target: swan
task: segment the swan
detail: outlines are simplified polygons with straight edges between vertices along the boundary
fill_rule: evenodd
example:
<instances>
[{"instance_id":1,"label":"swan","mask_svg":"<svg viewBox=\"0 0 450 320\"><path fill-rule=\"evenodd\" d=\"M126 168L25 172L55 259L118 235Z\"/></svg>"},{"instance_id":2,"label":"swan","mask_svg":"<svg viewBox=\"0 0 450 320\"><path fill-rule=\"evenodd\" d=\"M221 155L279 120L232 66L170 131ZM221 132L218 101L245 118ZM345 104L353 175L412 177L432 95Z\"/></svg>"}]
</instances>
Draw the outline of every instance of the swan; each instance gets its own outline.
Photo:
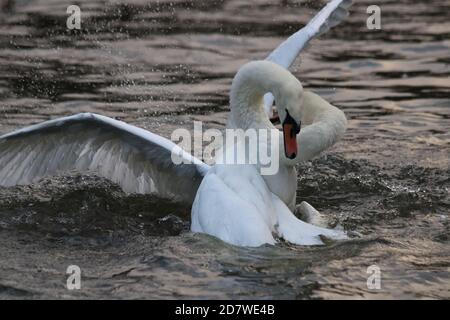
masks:
<instances>
[{"instance_id":1,"label":"swan","mask_svg":"<svg viewBox=\"0 0 450 320\"><path fill-rule=\"evenodd\" d=\"M230 96L231 113L226 127L242 129L259 129L275 130L278 134L276 141L263 140L258 142L258 148L262 148L262 144L279 144L279 167L276 174L262 175L259 171L260 163L235 165L221 159L208 172L201 182L193 204L191 231L210 234L232 244L242 246L259 246L267 243L274 244L277 237L298 245L314 245L323 244L320 236L336 239L346 239L345 232L338 230L332 230L306 223L298 219L292 212L295 207L297 176L294 164L312 158L335 143L345 132L347 121L343 112L311 92L304 92L302 85L289 71L271 61L255 61L244 65L238 72L233 81ZM272 92L277 103L278 112L283 125L283 131L279 133L270 121L264 109L264 96L266 92ZM237 149L239 144L246 144L245 138L225 142L223 148ZM301 131L302 122L308 125ZM219 157L227 153L218 151Z\"/></svg>"},{"instance_id":2,"label":"swan","mask_svg":"<svg viewBox=\"0 0 450 320\"><path fill-rule=\"evenodd\" d=\"M336 25L346 17L351 0L332 0L303 28L285 41L267 57L265 62L259 61L241 68L233 82L230 98L232 106L227 128L249 127L252 115L257 125L269 126L268 117L272 115L272 105L276 100L281 120L286 121L289 112L292 127L302 121L303 128L294 141L290 140L285 154L280 154L281 163L279 172L272 176L260 176L256 166L239 166L234 173L230 167L220 165L210 166L181 149L171 141L143 129L101 115L86 113L55 119L28 127L0 136L0 186L13 186L33 183L43 177L73 170L80 171L92 171L119 184L124 191L131 193L155 194L192 205L192 231L209 233L233 244L255 246L265 243L276 243L272 233L291 242L299 244L321 244L319 234L338 239L345 237L341 232L310 225L297 219L292 213L295 206L296 176L295 163L311 158L337 141L341 135L344 127L344 121L335 121L342 116L337 109L313 93L300 90L301 84L287 70L309 41ZM253 112L246 111L242 91L235 88L259 68L268 80L275 75L281 79L267 82L262 93L264 102ZM232 216L233 223L223 224L230 233L216 231L224 229L217 220L221 215L211 214L211 223L208 222L208 210L223 212L222 208L237 210L236 214L246 209L250 204L262 209L260 214L240 220L238 216ZM220 181L224 182L229 178L246 190L246 194L258 194L260 201L255 200L244 203L234 198L232 190L220 189ZM282 102L285 96L276 90L282 87L285 80L295 84L293 91L299 100L285 98L294 103L299 103L298 107L287 108ZM185 160L180 164L174 164L171 157L174 152ZM253 227L255 231L243 235L239 230ZM246 113L246 118L238 119L240 112ZM215 205L214 195L219 195ZM249 212L257 214L254 208Z\"/></svg>"}]
</instances>

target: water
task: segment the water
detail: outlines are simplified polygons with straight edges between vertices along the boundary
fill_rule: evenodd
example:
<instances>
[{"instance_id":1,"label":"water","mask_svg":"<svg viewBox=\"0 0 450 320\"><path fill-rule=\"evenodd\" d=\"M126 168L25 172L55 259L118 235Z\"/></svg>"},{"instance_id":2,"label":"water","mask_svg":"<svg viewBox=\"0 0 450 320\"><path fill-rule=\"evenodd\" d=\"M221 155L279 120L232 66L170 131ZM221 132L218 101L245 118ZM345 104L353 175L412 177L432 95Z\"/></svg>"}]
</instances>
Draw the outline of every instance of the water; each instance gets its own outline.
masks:
<instances>
[{"instance_id":1,"label":"water","mask_svg":"<svg viewBox=\"0 0 450 320\"><path fill-rule=\"evenodd\" d=\"M236 248L208 236L188 233L190 208L153 197L124 194L117 186L92 174L69 173L64 176L46 179L34 185L0 189L0 298L263 298L378 298L450 298L450 78L450 0L381 2L382 31L366 29L366 8L372 2L363 0L356 3L347 22L313 43L292 69L307 89L313 90L344 110L350 120L345 138L322 156L299 167L298 201L306 200L327 216L332 224L340 223L353 235L352 239L319 247L301 247L284 243L258 248ZM205 128L223 128L228 110L228 91L232 77L241 65L250 60L263 58L287 36L306 22L321 5L316 2L262 0L254 1L139 1L121 2L79 1L82 12L82 31L67 31L65 21L67 7L72 1L23 1L2 1L3 12L0 16L0 133L52 118L87 111L118 118L167 137L177 127L192 129L193 120L203 120ZM68 291L65 287L67 265L78 264L82 270L82 291ZM372 265L380 266L382 278L381 290L368 290L366 269Z\"/></svg>"}]
</instances>

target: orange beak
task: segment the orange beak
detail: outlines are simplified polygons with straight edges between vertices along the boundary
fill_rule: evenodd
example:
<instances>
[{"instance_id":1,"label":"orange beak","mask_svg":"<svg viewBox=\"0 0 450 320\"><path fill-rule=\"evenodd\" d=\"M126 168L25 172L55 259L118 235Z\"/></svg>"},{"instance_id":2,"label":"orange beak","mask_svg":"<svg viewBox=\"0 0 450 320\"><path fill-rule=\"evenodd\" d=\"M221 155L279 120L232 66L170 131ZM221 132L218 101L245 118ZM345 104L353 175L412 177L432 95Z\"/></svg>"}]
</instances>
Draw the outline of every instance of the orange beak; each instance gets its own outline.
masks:
<instances>
[{"instance_id":1,"label":"orange beak","mask_svg":"<svg viewBox=\"0 0 450 320\"><path fill-rule=\"evenodd\" d=\"M285 154L287 158L292 159L296 158L298 151L297 141L296 136L300 131L301 125L297 124L297 122L290 116L288 112L286 118L283 122L283 132L284 140Z\"/></svg>"}]
</instances>

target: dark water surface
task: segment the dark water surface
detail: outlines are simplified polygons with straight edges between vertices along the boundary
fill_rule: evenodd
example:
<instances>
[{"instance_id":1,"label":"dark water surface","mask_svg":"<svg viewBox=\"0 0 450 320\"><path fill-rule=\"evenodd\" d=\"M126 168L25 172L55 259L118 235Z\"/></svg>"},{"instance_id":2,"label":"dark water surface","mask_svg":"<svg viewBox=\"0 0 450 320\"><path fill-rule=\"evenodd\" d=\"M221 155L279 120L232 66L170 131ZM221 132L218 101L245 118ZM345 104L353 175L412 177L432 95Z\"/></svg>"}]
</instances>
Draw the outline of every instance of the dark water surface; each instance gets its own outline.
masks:
<instances>
[{"instance_id":1,"label":"dark water surface","mask_svg":"<svg viewBox=\"0 0 450 320\"><path fill-rule=\"evenodd\" d=\"M347 22L313 43L292 70L304 85L344 110L350 120L344 139L318 159L299 166L298 201L306 200L327 216L332 224L339 223L355 236L350 240L315 248L282 244L257 248L236 248L208 236L188 233L190 208L152 197L125 194L115 185L92 174L69 173L65 176L45 179L34 185L0 189L0 298L402 298L450 298L450 1L378 1L382 10L382 31L366 29L366 9L373 1L357 1ZM241 65L250 60L263 58L287 36L304 24L323 3L319 1L239 0L188 1L77 1L82 11L82 31L66 30L66 9L73 1L3 0L0 16L0 133L52 118L87 111L118 118L167 137L177 127L192 129L192 120L202 120L206 128L223 128L228 111L228 91L232 77ZM67 267L73 263L82 268L82 290L70 291L65 288ZM369 265L380 266L382 279L382 290L368 290L366 283Z\"/></svg>"}]
</instances>

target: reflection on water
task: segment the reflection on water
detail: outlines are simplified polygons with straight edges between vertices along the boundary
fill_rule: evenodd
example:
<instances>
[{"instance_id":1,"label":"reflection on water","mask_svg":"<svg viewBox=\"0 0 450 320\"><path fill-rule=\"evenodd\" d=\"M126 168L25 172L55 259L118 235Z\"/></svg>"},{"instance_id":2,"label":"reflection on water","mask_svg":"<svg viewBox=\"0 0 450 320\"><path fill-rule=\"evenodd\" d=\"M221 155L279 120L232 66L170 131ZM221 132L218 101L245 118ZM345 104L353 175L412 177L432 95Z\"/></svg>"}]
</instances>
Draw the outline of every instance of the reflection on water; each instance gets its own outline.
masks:
<instances>
[{"instance_id":1,"label":"reflection on water","mask_svg":"<svg viewBox=\"0 0 450 320\"><path fill-rule=\"evenodd\" d=\"M46 179L35 185L0 189L0 298L269 298L450 298L450 200L449 196L450 180L450 58L450 1L381 1L383 31L366 30L366 8L372 2L361 0L356 2L348 22L313 43L292 69L307 89L314 90L345 111L350 121L346 137L325 155L299 167L298 200L306 200L357 236L351 240L322 247L301 247L284 244L249 249L232 247L208 236L189 234L189 208L160 199L124 194L117 186L91 175L68 174L64 177ZM321 4L316 2L261 0L249 2L236 0L192 1L78 1L82 11L82 30L66 30L66 8L72 1L3 1L0 17L0 133L58 116L90 111L118 118L165 136L179 126L192 129L192 120L204 121L206 127L223 128L228 110L228 91L233 74L247 60L263 58L286 36L305 23ZM75 292L65 290L65 268L71 264L78 264L83 270L83 290ZM382 269L382 291L373 291L366 288L367 267L374 264Z\"/></svg>"}]
</instances>

